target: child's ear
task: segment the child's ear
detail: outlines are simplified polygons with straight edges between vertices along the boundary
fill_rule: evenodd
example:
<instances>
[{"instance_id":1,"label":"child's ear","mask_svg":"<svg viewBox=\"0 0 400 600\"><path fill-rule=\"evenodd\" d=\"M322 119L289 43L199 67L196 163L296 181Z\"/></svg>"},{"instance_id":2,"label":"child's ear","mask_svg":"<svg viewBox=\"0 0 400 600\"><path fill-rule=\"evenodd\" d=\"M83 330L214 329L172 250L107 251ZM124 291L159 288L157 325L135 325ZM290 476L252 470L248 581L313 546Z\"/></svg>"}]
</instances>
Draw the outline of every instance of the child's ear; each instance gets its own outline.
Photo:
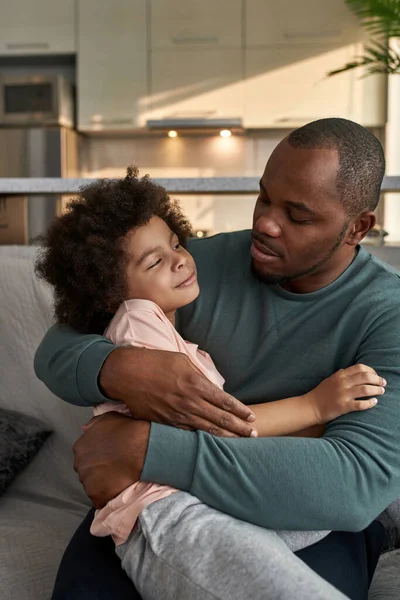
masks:
<instances>
[{"instance_id":1,"label":"child's ear","mask_svg":"<svg viewBox=\"0 0 400 600\"><path fill-rule=\"evenodd\" d=\"M376 222L376 214L372 211L368 211L362 213L353 219L353 220L346 238L346 243L351 246L355 246L360 243L370 230L375 226Z\"/></svg>"}]
</instances>

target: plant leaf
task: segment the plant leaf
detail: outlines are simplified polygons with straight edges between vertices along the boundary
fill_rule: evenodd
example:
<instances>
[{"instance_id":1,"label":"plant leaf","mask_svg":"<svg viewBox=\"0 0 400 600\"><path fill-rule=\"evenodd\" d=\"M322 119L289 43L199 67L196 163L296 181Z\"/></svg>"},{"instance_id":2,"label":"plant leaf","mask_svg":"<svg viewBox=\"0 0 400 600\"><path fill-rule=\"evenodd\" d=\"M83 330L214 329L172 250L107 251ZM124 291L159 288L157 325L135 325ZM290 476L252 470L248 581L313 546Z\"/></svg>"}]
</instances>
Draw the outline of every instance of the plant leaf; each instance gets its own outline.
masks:
<instances>
[{"instance_id":1,"label":"plant leaf","mask_svg":"<svg viewBox=\"0 0 400 600\"><path fill-rule=\"evenodd\" d=\"M364 27L374 35L384 35L388 37L400 37L400 0L345 0L350 9L360 18Z\"/></svg>"},{"instance_id":2,"label":"plant leaf","mask_svg":"<svg viewBox=\"0 0 400 600\"><path fill-rule=\"evenodd\" d=\"M365 67L365 75L368 75L376 73L391 74L400 74L400 55L386 47L386 52L378 52L376 48L366 46L364 55L356 57L353 61L349 62L342 67L329 72L328 77L347 71L362 67Z\"/></svg>"}]
</instances>

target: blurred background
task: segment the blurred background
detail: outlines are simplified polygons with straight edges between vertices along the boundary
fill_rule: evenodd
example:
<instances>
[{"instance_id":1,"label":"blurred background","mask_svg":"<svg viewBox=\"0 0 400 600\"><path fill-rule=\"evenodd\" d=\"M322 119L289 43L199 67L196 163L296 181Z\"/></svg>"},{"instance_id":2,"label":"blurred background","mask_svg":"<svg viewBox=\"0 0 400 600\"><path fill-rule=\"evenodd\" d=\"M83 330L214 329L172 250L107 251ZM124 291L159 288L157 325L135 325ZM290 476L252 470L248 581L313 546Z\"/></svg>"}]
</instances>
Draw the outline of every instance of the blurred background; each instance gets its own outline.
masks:
<instances>
[{"instance_id":1,"label":"blurred background","mask_svg":"<svg viewBox=\"0 0 400 600\"><path fill-rule=\"evenodd\" d=\"M385 57L370 54L378 43L382 53L396 51L397 33L385 27L375 30L353 6L358 3L341 0L102 0L0 0L0 178L39 177L123 177L127 164L134 164L154 178L260 176L273 147L294 128L320 117L337 116L353 119L371 130L384 143L388 164L387 175L400 175L399 125L400 111L399 75ZM250 227L255 195L205 195L196 193L179 198L199 235ZM59 196L7 198L4 194L0 199L0 243L11 220L24 230L25 239L41 233L62 205ZM400 195L386 193L378 209L378 224L388 232L384 244L400 244ZM337 75L327 75L350 65ZM393 27L393 15L385 23ZM357 2L368 7L375 2ZM351 68L358 60L363 66Z\"/></svg>"}]
</instances>

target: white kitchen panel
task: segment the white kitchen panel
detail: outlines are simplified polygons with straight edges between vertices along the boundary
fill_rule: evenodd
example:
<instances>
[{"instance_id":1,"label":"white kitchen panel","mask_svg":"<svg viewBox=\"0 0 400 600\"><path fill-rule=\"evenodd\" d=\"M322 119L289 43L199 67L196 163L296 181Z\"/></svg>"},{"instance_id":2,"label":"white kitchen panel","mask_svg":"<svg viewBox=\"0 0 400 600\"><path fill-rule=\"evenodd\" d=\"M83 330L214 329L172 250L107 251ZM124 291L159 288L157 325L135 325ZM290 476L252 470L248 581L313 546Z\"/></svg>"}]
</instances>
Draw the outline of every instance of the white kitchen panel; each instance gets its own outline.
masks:
<instances>
[{"instance_id":1,"label":"white kitchen panel","mask_svg":"<svg viewBox=\"0 0 400 600\"><path fill-rule=\"evenodd\" d=\"M360 78L361 73L351 71L328 78L327 73L331 70L340 67L353 58L357 50L357 45L337 47L326 45L291 45L278 48L246 49L245 109L244 124L247 128L280 127L293 128L315 119L332 116L348 118L369 126L379 126L385 123L384 98L384 78L375 77L368 80Z\"/></svg>"},{"instance_id":2,"label":"white kitchen panel","mask_svg":"<svg viewBox=\"0 0 400 600\"><path fill-rule=\"evenodd\" d=\"M138 137L85 136L83 146L84 163L82 177L120 177L125 175L127 165L134 164L138 166L142 174L148 173L152 178L211 177L222 177L237 176L239 172L245 176L261 175L270 152L280 140L282 136L266 135L256 140L246 135L233 135L229 138L222 138L217 134L206 134L202 136L180 136L172 139L166 135L158 137L152 136ZM260 155L261 163L257 162Z\"/></svg>"},{"instance_id":3,"label":"white kitchen panel","mask_svg":"<svg viewBox=\"0 0 400 600\"><path fill-rule=\"evenodd\" d=\"M0 55L33 55L74 53L76 49L75 44L75 0L0 0Z\"/></svg>"},{"instance_id":4,"label":"white kitchen panel","mask_svg":"<svg viewBox=\"0 0 400 600\"><path fill-rule=\"evenodd\" d=\"M388 118L385 139L386 175L393 176L400 174L400 147L399 143L400 135L400 77L397 75L391 75L388 79ZM400 244L400 193L390 193L385 195L384 212L384 228L389 232L386 242ZM400 40L391 39L390 44L390 48L395 52L400 53Z\"/></svg>"},{"instance_id":5,"label":"white kitchen panel","mask_svg":"<svg viewBox=\"0 0 400 600\"><path fill-rule=\"evenodd\" d=\"M184 49L190 47L227 47L240 48L242 35L242 0L214 0L210 2L203 0L150 0L151 48L180 48Z\"/></svg>"},{"instance_id":6,"label":"white kitchen panel","mask_svg":"<svg viewBox=\"0 0 400 600\"><path fill-rule=\"evenodd\" d=\"M83 131L126 130L133 129L144 124L141 120L141 115L146 98L147 88L147 47L146 0L82 0L79 4L78 100L78 128Z\"/></svg>"},{"instance_id":7,"label":"white kitchen panel","mask_svg":"<svg viewBox=\"0 0 400 600\"><path fill-rule=\"evenodd\" d=\"M366 127L379 127L384 126L387 120L387 76L382 74L369 75L365 78L363 69L358 69L353 71L353 79L352 106L350 118L358 122ZM364 51L363 43L358 43L353 46L352 53L352 60L356 56L361 56Z\"/></svg>"},{"instance_id":8,"label":"white kitchen panel","mask_svg":"<svg viewBox=\"0 0 400 600\"><path fill-rule=\"evenodd\" d=\"M178 198L183 211L190 221L194 231L201 230L207 232L208 236L218 233L247 229L251 229L255 202L255 198L247 195L243 196L221 195L215 196L209 195L185 196Z\"/></svg>"},{"instance_id":9,"label":"white kitchen panel","mask_svg":"<svg viewBox=\"0 0 400 600\"><path fill-rule=\"evenodd\" d=\"M197 117L214 118L241 117L244 110L242 70L242 50L226 49L228 50L192 50L185 52L175 50L152 51L151 56L151 93L147 118L156 119L169 117L184 118L193 118Z\"/></svg>"},{"instance_id":10,"label":"white kitchen panel","mask_svg":"<svg viewBox=\"0 0 400 600\"><path fill-rule=\"evenodd\" d=\"M245 0L245 13L246 47L252 47L276 44L314 44L355 41L359 35L359 21L345 4L344 0L279 0Z\"/></svg>"},{"instance_id":11,"label":"white kitchen panel","mask_svg":"<svg viewBox=\"0 0 400 600\"><path fill-rule=\"evenodd\" d=\"M209 177L226 177L239 175L261 177L267 160L275 147L289 131L282 129L255 135L234 135L230 138L222 138L218 135L192 136L179 136L173 139L166 137L109 137L85 136L83 142L83 177L123 177L126 172L126 166L131 163L138 166L142 175L148 173L152 178ZM202 229L213 232L250 228L257 193L247 195L239 196L224 194L215 196L211 195L172 195L179 199L183 210L190 220L194 229Z\"/></svg>"}]
</instances>

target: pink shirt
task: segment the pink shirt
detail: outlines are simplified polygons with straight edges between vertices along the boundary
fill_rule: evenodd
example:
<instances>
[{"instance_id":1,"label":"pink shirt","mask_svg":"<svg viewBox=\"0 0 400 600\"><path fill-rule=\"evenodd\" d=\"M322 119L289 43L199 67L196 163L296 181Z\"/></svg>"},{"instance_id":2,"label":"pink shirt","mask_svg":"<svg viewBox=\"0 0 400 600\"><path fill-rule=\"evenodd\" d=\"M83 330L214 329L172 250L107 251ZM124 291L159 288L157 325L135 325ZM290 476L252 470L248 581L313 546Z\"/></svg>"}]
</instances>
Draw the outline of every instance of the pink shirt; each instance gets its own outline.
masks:
<instances>
[{"instance_id":1,"label":"pink shirt","mask_svg":"<svg viewBox=\"0 0 400 600\"><path fill-rule=\"evenodd\" d=\"M161 309L153 302L146 300L128 300L121 305L104 334L116 345L131 345L153 349L185 353L210 381L222 389L225 381L218 372L210 356L196 345L185 341L178 333ZM129 536L141 511L151 503L166 497L177 491L173 488L139 481L130 486L107 504L103 509L97 510L91 528L91 534L101 537L111 535L117 545L124 543ZM94 416L110 411L118 411L131 416L130 412L124 403L108 402L94 408Z\"/></svg>"}]
</instances>

